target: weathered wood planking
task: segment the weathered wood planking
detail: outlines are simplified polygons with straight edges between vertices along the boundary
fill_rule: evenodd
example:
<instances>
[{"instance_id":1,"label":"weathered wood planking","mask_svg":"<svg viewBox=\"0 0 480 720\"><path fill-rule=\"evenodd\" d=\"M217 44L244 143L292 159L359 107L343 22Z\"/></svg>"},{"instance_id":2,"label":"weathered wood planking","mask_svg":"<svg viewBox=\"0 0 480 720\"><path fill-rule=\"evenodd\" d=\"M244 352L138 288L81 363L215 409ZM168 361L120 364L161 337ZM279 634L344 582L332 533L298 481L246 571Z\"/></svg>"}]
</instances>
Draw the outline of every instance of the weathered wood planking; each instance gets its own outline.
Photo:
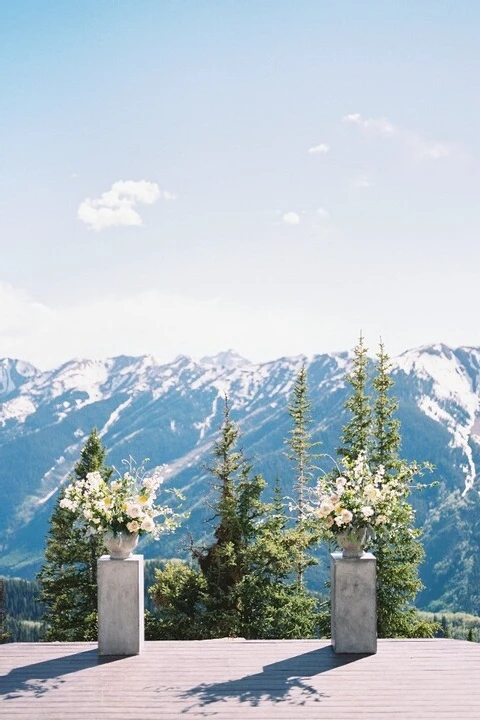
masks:
<instances>
[{"instance_id":1,"label":"weathered wood planking","mask_svg":"<svg viewBox=\"0 0 480 720\"><path fill-rule=\"evenodd\" d=\"M168 720L183 718L213 718L217 720L247 720L251 718L275 720L356 720L367 718L390 720L394 718L456 720L480 718L480 645L456 640L380 640L378 654L369 656L336 656L327 641L249 641L233 639L196 642L147 642L142 655L124 658L98 659L96 643L14 643L0 646L0 717L9 719L88 720Z\"/></svg>"}]
</instances>

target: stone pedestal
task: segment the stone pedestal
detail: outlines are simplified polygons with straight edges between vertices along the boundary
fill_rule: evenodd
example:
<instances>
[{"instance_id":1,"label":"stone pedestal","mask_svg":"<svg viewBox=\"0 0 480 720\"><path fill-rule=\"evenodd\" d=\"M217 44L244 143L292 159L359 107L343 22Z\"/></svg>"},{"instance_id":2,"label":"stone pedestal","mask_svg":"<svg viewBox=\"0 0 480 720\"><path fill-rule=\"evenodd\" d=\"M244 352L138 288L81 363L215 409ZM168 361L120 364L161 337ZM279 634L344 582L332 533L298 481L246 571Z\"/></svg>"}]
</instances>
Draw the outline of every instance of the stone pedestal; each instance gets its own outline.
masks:
<instances>
[{"instance_id":1,"label":"stone pedestal","mask_svg":"<svg viewBox=\"0 0 480 720\"><path fill-rule=\"evenodd\" d=\"M376 559L372 554L364 552L361 558L349 559L343 558L342 553L331 553L331 633L333 650L337 653L347 653L370 654L377 652L376 601Z\"/></svg>"},{"instance_id":2,"label":"stone pedestal","mask_svg":"<svg viewBox=\"0 0 480 720\"><path fill-rule=\"evenodd\" d=\"M98 655L135 655L140 653L143 647L144 639L144 562L143 555L132 555L128 558L123 560L112 560L107 554L99 558L97 565L98 597Z\"/></svg>"}]
</instances>

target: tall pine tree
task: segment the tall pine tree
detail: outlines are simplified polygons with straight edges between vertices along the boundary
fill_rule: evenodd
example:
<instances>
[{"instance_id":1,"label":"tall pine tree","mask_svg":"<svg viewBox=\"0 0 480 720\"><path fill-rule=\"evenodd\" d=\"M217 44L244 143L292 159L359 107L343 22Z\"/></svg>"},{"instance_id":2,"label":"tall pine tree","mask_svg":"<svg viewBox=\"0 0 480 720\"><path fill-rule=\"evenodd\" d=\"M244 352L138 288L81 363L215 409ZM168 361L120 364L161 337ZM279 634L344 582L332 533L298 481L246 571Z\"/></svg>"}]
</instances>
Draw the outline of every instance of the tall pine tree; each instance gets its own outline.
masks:
<instances>
[{"instance_id":1,"label":"tall pine tree","mask_svg":"<svg viewBox=\"0 0 480 720\"><path fill-rule=\"evenodd\" d=\"M288 459L292 462L295 470L295 479L293 484L297 509L297 532L299 536L300 545L304 548L310 547L318 538L302 524L305 514L305 493L307 485L312 480L314 468L313 459L320 457L312 450L321 443L312 441L310 428L313 423L311 412L311 404L308 393L307 374L306 364L304 362L297 375L288 407L288 412L293 421L293 427L285 441L290 446L290 451L287 455ZM298 585L303 585L304 569L313 562L304 552L299 552L296 572Z\"/></svg>"},{"instance_id":2,"label":"tall pine tree","mask_svg":"<svg viewBox=\"0 0 480 720\"><path fill-rule=\"evenodd\" d=\"M398 402L390 395L394 384L390 374L390 361L381 341L372 383L374 394L373 405L368 391L369 373L369 362L363 336L360 335L359 343L355 349L353 371L347 378L354 391L344 406L351 412L351 418L343 430L342 445L338 450L339 455L353 463L361 451L366 451L372 470L382 465L385 471L385 482L393 476L398 477L408 486L418 469L416 463L409 464L399 458L401 439L399 421L395 418ZM431 637L435 629L433 625L422 620L413 606L413 602L422 585L418 575L418 569L424 555L418 532L414 526L414 511L409 502L405 499L398 501L393 526L383 526L371 548L377 559L377 624L379 637Z\"/></svg>"},{"instance_id":3,"label":"tall pine tree","mask_svg":"<svg viewBox=\"0 0 480 720\"><path fill-rule=\"evenodd\" d=\"M423 587L419 577L419 567L424 557L423 547L419 539L419 532L414 526L414 511L408 500L404 499L398 502L395 528L387 527L381 532L373 543L372 550L377 559L377 620L379 637L414 636L425 634L428 625L420 617L412 604L417 594ZM372 423L373 440L371 454L372 467L376 468L381 465L385 471L385 482L394 475L402 474L407 485L413 479L414 469L399 458L399 452L401 441L399 420L394 417L399 404L390 394L394 384L390 374L391 368L390 360L381 341L379 347L373 386L375 394Z\"/></svg>"},{"instance_id":4,"label":"tall pine tree","mask_svg":"<svg viewBox=\"0 0 480 720\"><path fill-rule=\"evenodd\" d=\"M85 537L84 530L76 523L78 516L70 510L59 506L63 495L61 493L56 502L50 521L50 528L46 539L45 561L37 577L40 589L39 596L45 608L43 619L47 626L44 639L50 641L79 641L96 639L97 613L97 560L104 552L102 539L98 536ZM106 480L111 476L113 470L105 465L106 450L95 428L88 438L81 452L80 459L74 467L74 473L77 479L84 478L88 472L99 471Z\"/></svg>"},{"instance_id":5,"label":"tall pine tree","mask_svg":"<svg viewBox=\"0 0 480 720\"><path fill-rule=\"evenodd\" d=\"M247 550L254 538L256 522L263 512L263 505L260 498L266 483L259 475L251 476L251 467L238 447L239 431L238 426L230 419L230 410L226 398L223 425L219 439L214 445L215 462L209 469L214 479L214 487L218 497L214 509L214 519L217 523L214 533L214 542L207 548L194 548L194 552L206 581L208 589L207 618L213 621L210 631L215 634L228 635L238 635L240 630L241 602L238 589L248 570L247 561Z\"/></svg>"},{"instance_id":6,"label":"tall pine tree","mask_svg":"<svg viewBox=\"0 0 480 720\"><path fill-rule=\"evenodd\" d=\"M344 426L342 436L343 446L337 449L338 454L354 464L361 452L370 450L372 414L370 397L367 393L367 388L369 373L369 360L367 354L368 350L364 343L363 333L360 333L358 345L354 349L353 371L346 377L352 389L352 393L345 403L345 408L350 411L351 417L348 423Z\"/></svg>"}]
</instances>

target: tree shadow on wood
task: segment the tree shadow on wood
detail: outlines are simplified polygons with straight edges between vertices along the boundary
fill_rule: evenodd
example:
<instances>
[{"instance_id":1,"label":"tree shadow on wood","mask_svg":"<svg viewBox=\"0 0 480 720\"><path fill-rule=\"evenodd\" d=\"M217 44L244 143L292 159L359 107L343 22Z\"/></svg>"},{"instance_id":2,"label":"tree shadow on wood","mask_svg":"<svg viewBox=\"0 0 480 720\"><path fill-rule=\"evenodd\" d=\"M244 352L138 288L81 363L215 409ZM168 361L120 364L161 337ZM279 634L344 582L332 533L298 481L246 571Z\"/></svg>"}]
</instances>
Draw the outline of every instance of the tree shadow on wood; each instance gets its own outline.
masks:
<instances>
[{"instance_id":1,"label":"tree shadow on wood","mask_svg":"<svg viewBox=\"0 0 480 720\"><path fill-rule=\"evenodd\" d=\"M5 676L0 677L0 695L4 701L27 696L40 697L48 692L59 688L66 681L62 678L69 674L88 668L121 659L125 656L113 656L99 657L97 649L93 649L21 666L13 669Z\"/></svg>"},{"instance_id":2,"label":"tree shadow on wood","mask_svg":"<svg viewBox=\"0 0 480 720\"><path fill-rule=\"evenodd\" d=\"M209 684L203 683L187 690L180 696L185 700L196 700L181 712L186 713L192 712L216 703L224 703L230 701L245 703L255 707L265 704L285 703L298 706L320 702L326 695L312 684L312 679L316 676L361 659L367 655L336 655L330 645L265 666L261 672L235 680ZM206 711L202 715L217 714Z\"/></svg>"}]
</instances>

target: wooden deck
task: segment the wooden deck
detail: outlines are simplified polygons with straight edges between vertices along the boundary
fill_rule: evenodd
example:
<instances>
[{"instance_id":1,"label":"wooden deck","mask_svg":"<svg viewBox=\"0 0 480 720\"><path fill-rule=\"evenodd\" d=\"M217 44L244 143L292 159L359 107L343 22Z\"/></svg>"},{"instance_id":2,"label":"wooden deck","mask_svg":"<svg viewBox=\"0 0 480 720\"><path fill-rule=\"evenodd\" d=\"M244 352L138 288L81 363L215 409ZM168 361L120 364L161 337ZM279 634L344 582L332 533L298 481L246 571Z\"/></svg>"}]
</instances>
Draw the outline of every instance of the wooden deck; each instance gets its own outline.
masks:
<instances>
[{"instance_id":1,"label":"wooden deck","mask_svg":"<svg viewBox=\"0 0 480 720\"><path fill-rule=\"evenodd\" d=\"M251 718L297 720L343 720L407 718L414 720L429 718L459 720L480 718L480 645L462 641L440 640L380 640L378 654L369 656L335 656L328 641L266 641L220 640L196 642L147 642L143 654L134 657L98 659L96 643L14 643L0 646L0 717L9 719L88 720L160 720L199 718L247 720Z\"/></svg>"}]
</instances>

